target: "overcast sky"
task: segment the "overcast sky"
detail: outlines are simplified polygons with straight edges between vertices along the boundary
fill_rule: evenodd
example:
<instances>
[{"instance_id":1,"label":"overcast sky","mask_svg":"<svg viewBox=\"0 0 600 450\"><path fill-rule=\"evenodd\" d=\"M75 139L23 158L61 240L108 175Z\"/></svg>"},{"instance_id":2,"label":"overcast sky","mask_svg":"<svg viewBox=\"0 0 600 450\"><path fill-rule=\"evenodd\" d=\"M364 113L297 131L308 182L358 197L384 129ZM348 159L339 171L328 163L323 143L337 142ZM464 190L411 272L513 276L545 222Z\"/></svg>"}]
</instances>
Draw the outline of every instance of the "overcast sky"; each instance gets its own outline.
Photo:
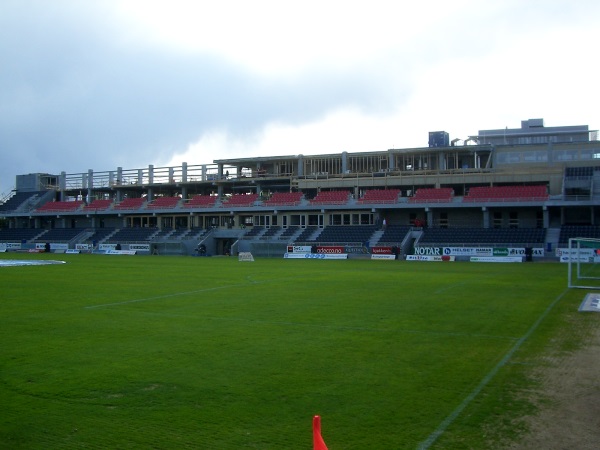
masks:
<instances>
[{"instance_id":1,"label":"overcast sky","mask_svg":"<svg viewBox=\"0 0 600 450\"><path fill-rule=\"evenodd\" d=\"M523 119L544 118L546 126L589 125L592 130L600 127L599 77L600 3L596 0L535 0L321 1L85 0L0 0L0 195L11 191L17 174L102 171L178 165L211 163L222 158L368 151L427 146L428 131L446 130L452 138L464 139L481 129L518 128Z\"/></svg>"}]
</instances>

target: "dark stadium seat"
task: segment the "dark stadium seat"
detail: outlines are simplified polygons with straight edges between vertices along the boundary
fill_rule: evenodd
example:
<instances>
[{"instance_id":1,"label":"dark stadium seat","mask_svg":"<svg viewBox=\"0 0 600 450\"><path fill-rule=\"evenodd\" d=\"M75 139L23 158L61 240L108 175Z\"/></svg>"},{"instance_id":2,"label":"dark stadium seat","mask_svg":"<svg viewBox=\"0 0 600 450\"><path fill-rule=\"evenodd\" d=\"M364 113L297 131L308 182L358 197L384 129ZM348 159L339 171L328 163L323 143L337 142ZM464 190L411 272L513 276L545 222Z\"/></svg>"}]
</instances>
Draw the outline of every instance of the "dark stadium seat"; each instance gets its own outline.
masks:
<instances>
[{"instance_id":1,"label":"dark stadium seat","mask_svg":"<svg viewBox=\"0 0 600 450\"><path fill-rule=\"evenodd\" d=\"M371 239L370 238L376 230L376 226L369 225L355 226L335 226L327 226L314 241L319 242L353 243L363 243Z\"/></svg>"},{"instance_id":2,"label":"dark stadium seat","mask_svg":"<svg viewBox=\"0 0 600 450\"><path fill-rule=\"evenodd\" d=\"M245 232L244 237L251 237L249 238L255 237L262 233L265 227L256 225L255 226L247 227Z\"/></svg>"},{"instance_id":3,"label":"dark stadium seat","mask_svg":"<svg viewBox=\"0 0 600 450\"><path fill-rule=\"evenodd\" d=\"M137 228L137 227L130 228L123 228L118 231L106 241L109 243L120 243L133 242L148 241L152 239L153 235L159 232L159 228L143 227Z\"/></svg>"},{"instance_id":4,"label":"dark stadium seat","mask_svg":"<svg viewBox=\"0 0 600 450\"><path fill-rule=\"evenodd\" d=\"M584 167L569 167L565 168L565 176L570 177L591 177L594 175L594 171L600 170L600 166L598 167L586 166Z\"/></svg>"},{"instance_id":5,"label":"dark stadium seat","mask_svg":"<svg viewBox=\"0 0 600 450\"><path fill-rule=\"evenodd\" d=\"M273 226L269 228L262 234L261 238L264 239L269 239L281 232L282 228L277 226Z\"/></svg>"},{"instance_id":6,"label":"dark stadium seat","mask_svg":"<svg viewBox=\"0 0 600 450\"><path fill-rule=\"evenodd\" d=\"M600 239L600 226L588 225L563 225L560 230L559 243L563 244L567 244L570 238L593 238Z\"/></svg>"},{"instance_id":7,"label":"dark stadium seat","mask_svg":"<svg viewBox=\"0 0 600 450\"><path fill-rule=\"evenodd\" d=\"M386 226L383 234L379 240L379 242L384 243L399 243L403 241L407 234L411 230L411 226L401 225L390 225L392 224Z\"/></svg>"},{"instance_id":8,"label":"dark stadium seat","mask_svg":"<svg viewBox=\"0 0 600 450\"><path fill-rule=\"evenodd\" d=\"M308 240L312 234L316 232L319 228L316 226L307 226L301 233L295 240L295 241L299 242L303 242L308 241Z\"/></svg>"},{"instance_id":9,"label":"dark stadium seat","mask_svg":"<svg viewBox=\"0 0 600 450\"><path fill-rule=\"evenodd\" d=\"M97 244L116 231L116 228L98 228L94 230L93 234L86 239L85 242L91 244Z\"/></svg>"},{"instance_id":10,"label":"dark stadium seat","mask_svg":"<svg viewBox=\"0 0 600 450\"><path fill-rule=\"evenodd\" d=\"M418 243L421 244L475 244L479 245L512 244L543 244L545 240L546 230L541 228L439 228L426 228Z\"/></svg>"},{"instance_id":11,"label":"dark stadium seat","mask_svg":"<svg viewBox=\"0 0 600 450\"><path fill-rule=\"evenodd\" d=\"M279 237L279 240L288 240L290 239L298 232L299 228L298 226L291 226L284 230Z\"/></svg>"},{"instance_id":12,"label":"dark stadium seat","mask_svg":"<svg viewBox=\"0 0 600 450\"><path fill-rule=\"evenodd\" d=\"M33 202L41 195L46 194L43 192L18 192L13 195L4 203L0 205L0 212L16 211L20 208L25 206Z\"/></svg>"},{"instance_id":13,"label":"dark stadium seat","mask_svg":"<svg viewBox=\"0 0 600 450\"><path fill-rule=\"evenodd\" d=\"M26 242L31 240L42 233L46 233L46 229L22 228L17 228L13 229L5 228L0 228L0 242L8 242L15 243Z\"/></svg>"},{"instance_id":14,"label":"dark stadium seat","mask_svg":"<svg viewBox=\"0 0 600 450\"><path fill-rule=\"evenodd\" d=\"M55 228L46 231L43 235L33 241L36 242L68 242L74 239L86 230L82 228Z\"/></svg>"}]
</instances>

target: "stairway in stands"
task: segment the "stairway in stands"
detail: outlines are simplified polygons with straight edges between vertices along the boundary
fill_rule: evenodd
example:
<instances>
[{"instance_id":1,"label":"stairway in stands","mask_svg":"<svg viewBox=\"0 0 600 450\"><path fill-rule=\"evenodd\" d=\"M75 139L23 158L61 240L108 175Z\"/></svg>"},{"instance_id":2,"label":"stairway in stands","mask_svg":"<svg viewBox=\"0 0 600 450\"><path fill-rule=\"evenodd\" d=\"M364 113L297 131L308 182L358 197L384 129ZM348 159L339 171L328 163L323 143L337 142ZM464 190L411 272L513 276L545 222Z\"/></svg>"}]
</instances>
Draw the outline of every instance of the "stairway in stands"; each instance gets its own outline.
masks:
<instances>
[{"instance_id":1,"label":"stairway in stands","mask_svg":"<svg viewBox=\"0 0 600 450\"><path fill-rule=\"evenodd\" d=\"M378 230L374 232L370 238L369 243L369 247L373 247L377 245L377 244L383 235L384 234L384 230Z\"/></svg>"},{"instance_id":2,"label":"stairway in stands","mask_svg":"<svg viewBox=\"0 0 600 450\"><path fill-rule=\"evenodd\" d=\"M545 247L548 248L548 244L551 244L551 247L554 251L558 246L560 234L560 228L548 228L546 231L545 243Z\"/></svg>"}]
</instances>

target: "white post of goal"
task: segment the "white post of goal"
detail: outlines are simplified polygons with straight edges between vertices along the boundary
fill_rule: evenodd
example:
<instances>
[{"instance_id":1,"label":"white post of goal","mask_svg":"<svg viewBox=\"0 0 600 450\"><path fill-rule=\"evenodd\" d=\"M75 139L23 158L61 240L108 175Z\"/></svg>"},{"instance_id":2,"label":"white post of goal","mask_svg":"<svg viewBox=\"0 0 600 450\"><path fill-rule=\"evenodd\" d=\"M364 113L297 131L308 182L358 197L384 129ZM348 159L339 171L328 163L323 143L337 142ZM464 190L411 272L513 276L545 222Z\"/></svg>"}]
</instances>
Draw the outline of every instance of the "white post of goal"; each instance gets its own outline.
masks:
<instances>
[{"instance_id":1,"label":"white post of goal","mask_svg":"<svg viewBox=\"0 0 600 450\"><path fill-rule=\"evenodd\" d=\"M600 239L588 238L570 238L568 242L568 288L600 289L600 258ZM592 284L597 281L597 286Z\"/></svg>"}]
</instances>

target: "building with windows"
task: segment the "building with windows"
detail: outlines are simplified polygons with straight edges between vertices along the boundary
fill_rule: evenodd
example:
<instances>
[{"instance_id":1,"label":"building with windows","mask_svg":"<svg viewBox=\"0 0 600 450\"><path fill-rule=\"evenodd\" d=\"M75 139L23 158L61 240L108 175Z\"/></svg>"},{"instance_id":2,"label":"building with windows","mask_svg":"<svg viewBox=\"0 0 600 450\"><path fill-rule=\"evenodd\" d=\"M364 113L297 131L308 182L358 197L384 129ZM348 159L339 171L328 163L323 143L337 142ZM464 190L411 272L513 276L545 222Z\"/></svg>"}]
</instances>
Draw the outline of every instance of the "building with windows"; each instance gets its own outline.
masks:
<instances>
[{"instance_id":1,"label":"building with windows","mask_svg":"<svg viewBox=\"0 0 600 450\"><path fill-rule=\"evenodd\" d=\"M476 136L470 136L470 139L481 144L504 145L518 145L537 144L589 142L592 133L592 140L596 140L597 131L590 131L587 125L573 126L545 127L543 119L529 119L521 121L521 128L513 129L508 129L480 130Z\"/></svg>"}]
</instances>

